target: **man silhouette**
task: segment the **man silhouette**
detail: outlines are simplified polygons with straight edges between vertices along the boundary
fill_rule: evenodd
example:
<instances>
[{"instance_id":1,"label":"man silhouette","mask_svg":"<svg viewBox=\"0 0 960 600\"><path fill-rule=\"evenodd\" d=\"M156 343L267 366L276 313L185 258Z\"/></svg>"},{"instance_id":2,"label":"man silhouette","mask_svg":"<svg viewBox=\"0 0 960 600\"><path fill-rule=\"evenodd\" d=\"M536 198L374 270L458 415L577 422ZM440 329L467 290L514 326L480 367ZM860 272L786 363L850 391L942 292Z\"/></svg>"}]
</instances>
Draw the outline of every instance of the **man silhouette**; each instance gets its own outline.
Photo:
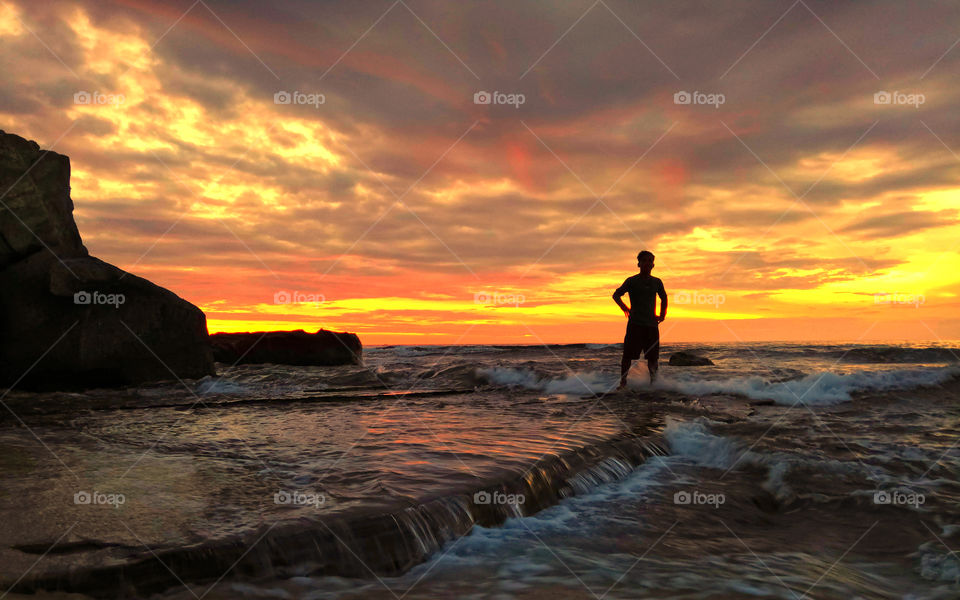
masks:
<instances>
[{"instance_id":1,"label":"man silhouette","mask_svg":"<svg viewBox=\"0 0 960 600\"><path fill-rule=\"evenodd\" d=\"M658 278L651 276L655 257L651 252L644 250L637 255L639 273L628 278L614 292L612 297L628 318L621 362L621 377L618 389L625 387L628 373L633 360L639 359L642 353L647 362L651 385L655 379L658 367L659 345L659 323L665 319L668 300L662 281ZM660 315L655 316L656 296L660 297ZM621 298L626 292L630 298L630 308L624 304Z\"/></svg>"}]
</instances>

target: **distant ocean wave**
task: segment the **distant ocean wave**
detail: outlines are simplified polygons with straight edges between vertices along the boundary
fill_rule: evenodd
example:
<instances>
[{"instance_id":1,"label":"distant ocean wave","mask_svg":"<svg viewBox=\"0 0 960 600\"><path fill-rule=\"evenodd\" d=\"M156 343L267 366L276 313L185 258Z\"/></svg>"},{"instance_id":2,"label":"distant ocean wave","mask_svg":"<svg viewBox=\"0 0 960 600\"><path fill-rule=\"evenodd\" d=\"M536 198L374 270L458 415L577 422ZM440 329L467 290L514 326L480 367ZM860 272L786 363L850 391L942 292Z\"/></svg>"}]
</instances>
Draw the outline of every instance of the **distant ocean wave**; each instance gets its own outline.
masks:
<instances>
[{"instance_id":1,"label":"distant ocean wave","mask_svg":"<svg viewBox=\"0 0 960 600\"><path fill-rule=\"evenodd\" d=\"M816 345L771 344L756 343L742 346L698 346L697 349L708 354L737 355L744 353L759 358L782 359L802 358L827 360L849 364L906 364L955 363L960 362L960 350L951 347L887 345ZM669 346L665 344L664 349L669 351Z\"/></svg>"},{"instance_id":2,"label":"distant ocean wave","mask_svg":"<svg viewBox=\"0 0 960 600\"><path fill-rule=\"evenodd\" d=\"M592 350L599 351L619 349L622 345L618 343L567 343L563 344L500 345L481 344L452 346L448 345L401 345L373 346L364 348L364 353L372 355L414 356L445 355L457 356L467 354L495 353L499 354L528 352L542 350Z\"/></svg>"},{"instance_id":3,"label":"distant ocean wave","mask_svg":"<svg viewBox=\"0 0 960 600\"><path fill-rule=\"evenodd\" d=\"M388 346L376 346L364 348L364 354L375 355L383 354L402 357L437 355L443 355L447 354L455 356L465 354L493 352L502 352L512 347L503 347L491 345L464 345L460 346L438 345L392 345Z\"/></svg>"}]
</instances>

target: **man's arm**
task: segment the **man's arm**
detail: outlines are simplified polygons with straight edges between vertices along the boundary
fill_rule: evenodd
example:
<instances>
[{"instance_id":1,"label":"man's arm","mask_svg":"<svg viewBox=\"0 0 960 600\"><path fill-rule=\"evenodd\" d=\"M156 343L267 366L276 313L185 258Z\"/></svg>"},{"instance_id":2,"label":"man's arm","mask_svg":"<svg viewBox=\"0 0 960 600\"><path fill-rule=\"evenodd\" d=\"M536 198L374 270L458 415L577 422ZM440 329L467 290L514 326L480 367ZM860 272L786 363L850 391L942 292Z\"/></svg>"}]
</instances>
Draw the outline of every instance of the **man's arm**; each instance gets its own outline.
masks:
<instances>
[{"instance_id":1,"label":"man's arm","mask_svg":"<svg viewBox=\"0 0 960 600\"><path fill-rule=\"evenodd\" d=\"M660 314L658 318L658 322L662 322L665 320L668 303L668 298L663 285L662 281L660 281L660 287L659 285L658 295L660 298Z\"/></svg>"},{"instance_id":2,"label":"man's arm","mask_svg":"<svg viewBox=\"0 0 960 600\"><path fill-rule=\"evenodd\" d=\"M621 298L626 292L626 280L623 284L614 291L612 296L614 300L624 313L627 318L630 314L630 308L626 306L623 302Z\"/></svg>"}]
</instances>

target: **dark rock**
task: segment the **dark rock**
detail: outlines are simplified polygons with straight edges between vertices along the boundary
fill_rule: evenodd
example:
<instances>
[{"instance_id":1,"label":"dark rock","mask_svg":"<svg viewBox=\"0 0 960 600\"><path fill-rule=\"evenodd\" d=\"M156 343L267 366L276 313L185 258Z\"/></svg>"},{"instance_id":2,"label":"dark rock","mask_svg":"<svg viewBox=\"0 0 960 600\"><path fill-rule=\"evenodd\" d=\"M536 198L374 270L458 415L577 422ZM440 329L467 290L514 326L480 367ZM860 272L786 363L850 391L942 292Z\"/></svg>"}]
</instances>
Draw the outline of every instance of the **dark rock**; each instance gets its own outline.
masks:
<instances>
[{"instance_id":1,"label":"dark rock","mask_svg":"<svg viewBox=\"0 0 960 600\"><path fill-rule=\"evenodd\" d=\"M322 329L312 334L302 330L247 333L220 333L211 335L210 339L215 359L219 362L233 364L268 363L304 366L310 365L321 366L352 364L360 364L362 359L362 345L357 335L352 333L330 331Z\"/></svg>"},{"instance_id":2,"label":"dark rock","mask_svg":"<svg viewBox=\"0 0 960 600\"><path fill-rule=\"evenodd\" d=\"M704 366L715 365L710 359L686 352L681 351L672 354L669 360L669 364L673 366Z\"/></svg>"},{"instance_id":3,"label":"dark rock","mask_svg":"<svg viewBox=\"0 0 960 600\"><path fill-rule=\"evenodd\" d=\"M52 152L41 152L36 143L0 131L0 386L40 389L72 389L95 386L127 385L163 379L194 378L216 374L203 311L172 292L88 255L72 216L73 205L69 192L70 163L68 157Z\"/></svg>"},{"instance_id":4,"label":"dark rock","mask_svg":"<svg viewBox=\"0 0 960 600\"><path fill-rule=\"evenodd\" d=\"M72 215L73 205L70 195L70 167L69 158L54 152L42 151L36 143L0 130L0 232L0 269L46 247L60 257L82 256L87 254Z\"/></svg>"}]
</instances>

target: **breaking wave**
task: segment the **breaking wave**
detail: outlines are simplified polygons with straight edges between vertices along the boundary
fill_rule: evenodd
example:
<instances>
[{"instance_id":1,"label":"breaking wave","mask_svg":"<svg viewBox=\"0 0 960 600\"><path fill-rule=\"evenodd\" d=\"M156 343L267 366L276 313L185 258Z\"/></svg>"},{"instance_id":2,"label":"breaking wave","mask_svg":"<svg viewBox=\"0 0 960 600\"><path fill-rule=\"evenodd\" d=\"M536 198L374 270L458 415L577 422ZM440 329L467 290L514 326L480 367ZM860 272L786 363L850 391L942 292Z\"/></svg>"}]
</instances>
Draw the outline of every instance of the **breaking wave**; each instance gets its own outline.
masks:
<instances>
[{"instance_id":1,"label":"breaking wave","mask_svg":"<svg viewBox=\"0 0 960 600\"><path fill-rule=\"evenodd\" d=\"M811 405L829 405L850 401L854 392L905 389L937 385L960 375L960 367L949 367L902 369L878 371L861 371L848 374L838 374L827 370L809 374L799 379L787 381L772 381L758 376L729 378L720 380L688 379L676 376L659 379L656 387L693 395L702 395L722 393L734 394L754 399L768 399L782 405L806 404Z\"/></svg>"},{"instance_id":2,"label":"breaking wave","mask_svg":"<svg viewBox=\"0 0 960 600\"><path fill-rule=\"evenodd\" d=\"M829 405L850 401L855 392L894 390L937 385L960 375L960 367L950 366L854 372L850 374L840 374L830 371L820 371L787 381L774 381L760 376L738 377L723 379L703 379L694 374L678 373L663 374L658 380L654 388L679 392L687 395L732 394L760 400L772 400L778 404L791 406L802 403L810 405ZM477 369L478 378L496 386L517 387L553 394L594 394L608 392L617 385L617 374L595 371L573 372L560 376L544 375L526 367L494 367Z\"/></svg>"}]
</instances>

